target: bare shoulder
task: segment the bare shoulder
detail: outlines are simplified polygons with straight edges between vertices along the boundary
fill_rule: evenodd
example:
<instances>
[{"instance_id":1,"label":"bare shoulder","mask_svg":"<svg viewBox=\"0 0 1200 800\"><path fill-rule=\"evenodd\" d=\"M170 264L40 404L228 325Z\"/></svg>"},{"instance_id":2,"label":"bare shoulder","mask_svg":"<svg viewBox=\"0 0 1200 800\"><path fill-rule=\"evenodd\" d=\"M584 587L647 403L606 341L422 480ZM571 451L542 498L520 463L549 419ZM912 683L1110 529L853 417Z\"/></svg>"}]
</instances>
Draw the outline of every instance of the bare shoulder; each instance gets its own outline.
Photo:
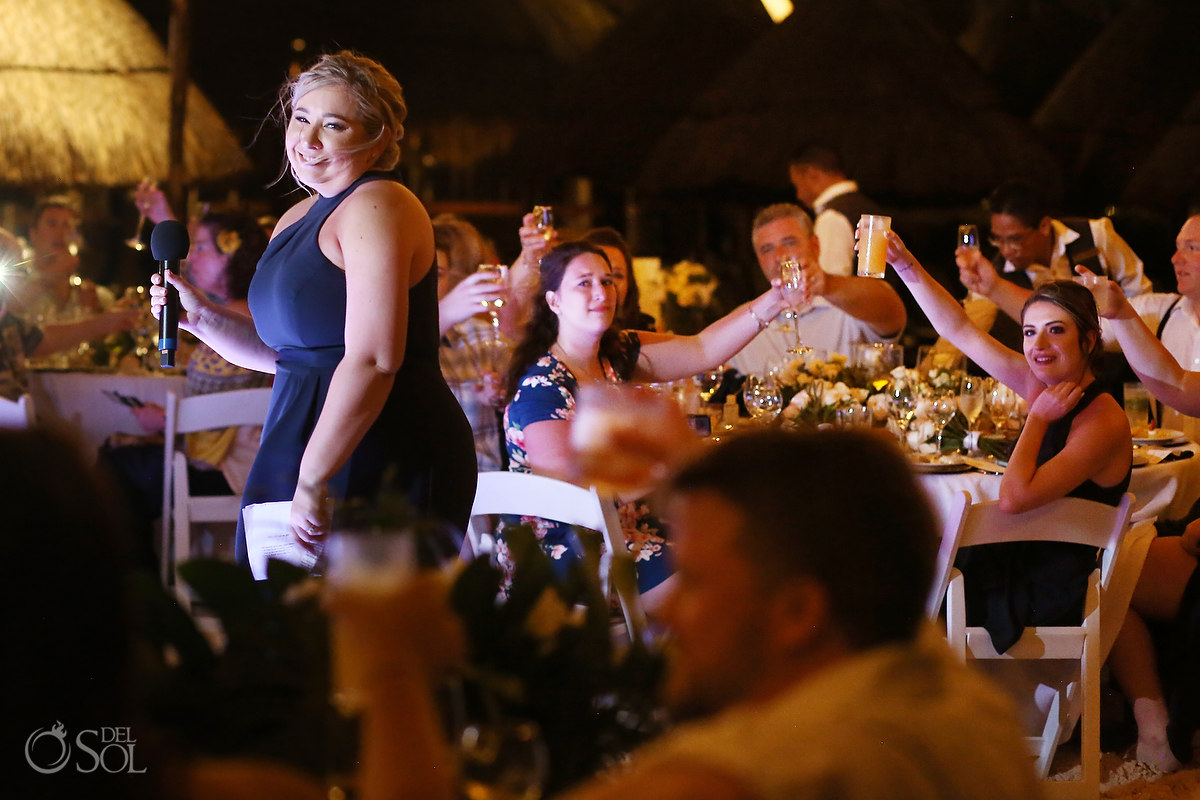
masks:
<instances>
[{"instance_id":1,"label":"bare shoulder","mask_svg":"<svg viewBox=\"0 0 1200 800\"><path fill-rule=\"evenodd\" d=\"M271 235L272 238L303 217L316 201L317 197L315 194L300 201L289 208L281 215Z\"/></svg>"},{"instance_id":2,"label":"bare shoulder","mask_svg":"<svg viewBox=\"0 0 1200 800\"><path fill-rule=\"evenodd\" d=\"M566 800L638 800L642 798L657 800L759 800L759 795L743 782L724 772L702 764L681 761L658 764L652 769L635 771L612 780L593 781L581 789L570 793Z\"/></svg>"}]
</instances>

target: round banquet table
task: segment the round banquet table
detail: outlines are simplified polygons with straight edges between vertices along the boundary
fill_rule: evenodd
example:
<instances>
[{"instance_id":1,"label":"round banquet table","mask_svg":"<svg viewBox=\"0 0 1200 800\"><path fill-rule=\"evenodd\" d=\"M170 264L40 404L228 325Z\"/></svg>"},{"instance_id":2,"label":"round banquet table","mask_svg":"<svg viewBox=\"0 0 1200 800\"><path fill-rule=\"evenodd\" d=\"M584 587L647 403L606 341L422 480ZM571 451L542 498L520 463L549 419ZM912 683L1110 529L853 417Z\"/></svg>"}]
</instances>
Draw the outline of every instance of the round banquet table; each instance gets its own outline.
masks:
<instances>
[{"instance_id":1,"label":"round banquet table","mask_svg":"<svg viewBox=\"0 0 1200 800\"><path fill-rule=\"evenodd\" d=\"M146 403L165 404L167 391L183 394L186 381L185 374L93 372L73 372L31 371L28 376L38 424L63 427L79 436L86 453L95 454L108 435L119 432L140 435L145 434L128 407L110 398L105 392L110 391L137 398Z\"/></svg>"},{"instance_id":2,"label":"round banquet table","mask_svg":"<svg viewBox=\"0 0 1200 800\"><path fill-rule=\"evenodd\" d=\"M1133 468L1129 491L1134 495L1132 521L1138 522L1155 518L1174 519L1184 515L1200 495L1200 446L1190 440L1186 445L1159 449L1177 453L1191 452L1192 457ZM997 500L1002 476L973 469L965 472L947 473L926 473L919 476L921 484L941 519L954 494L962 490L969 491L973 502Z\"/></svg>"}]
</instances>

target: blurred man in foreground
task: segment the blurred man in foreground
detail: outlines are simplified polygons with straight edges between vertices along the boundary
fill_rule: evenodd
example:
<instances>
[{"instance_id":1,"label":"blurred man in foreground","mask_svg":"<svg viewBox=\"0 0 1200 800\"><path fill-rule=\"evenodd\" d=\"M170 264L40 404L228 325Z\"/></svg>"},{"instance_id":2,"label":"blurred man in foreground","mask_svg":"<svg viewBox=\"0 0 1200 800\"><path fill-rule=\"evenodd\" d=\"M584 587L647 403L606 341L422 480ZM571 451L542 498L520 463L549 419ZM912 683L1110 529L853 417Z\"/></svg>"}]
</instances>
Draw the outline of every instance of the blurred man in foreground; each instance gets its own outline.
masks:
<instances>
[{"instance_id":1,"label":"blurred man in foreground","mask_svg":"<svg viewBox=\"0 0 1200 800\"><path fill-rule=\"evenodd\" d=\"M954 659L935 635L919 636L936 547L933 516L903 458L890 442L866 433L833 432L802 435L762 432L746 434L707 451L678 472L668 489L679 583L662 616L671 633L665 701L679 719L690 720L634 755L632 769L576 788L572 798L957 798L1028 798L1040 796L1030 760L1008 701ZM334 611L347 623L389 633L363 672L379 676L366 709L362 791L367 800L421 790L423 796L452 797L455 789L452 760L436 723L428 684L458 659L457 624L431 581L417 582L395 599L370 605L334 603ZM664 458L675 449L656 432L641 432L639 452Z\"/></svg>"}]
</instances>

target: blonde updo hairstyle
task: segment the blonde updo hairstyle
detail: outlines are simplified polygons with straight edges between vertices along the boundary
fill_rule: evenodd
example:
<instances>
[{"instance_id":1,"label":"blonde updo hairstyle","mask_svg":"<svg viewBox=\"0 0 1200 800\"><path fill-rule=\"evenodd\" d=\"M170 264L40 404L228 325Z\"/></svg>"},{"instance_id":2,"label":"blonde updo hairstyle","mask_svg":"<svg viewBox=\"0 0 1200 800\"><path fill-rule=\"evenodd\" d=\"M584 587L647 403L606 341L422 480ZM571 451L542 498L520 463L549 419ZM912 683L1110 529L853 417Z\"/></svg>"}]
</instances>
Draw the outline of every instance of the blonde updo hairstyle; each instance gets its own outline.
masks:
<instances>
[{"instance_id":1,"label":"blonde updo hairstyle","mask_svg":"<svg viewBox=\"0 0 1200 800\"><path fill-rule=\"evenodd\" d=\"M361 148L366 150L386 141L384 149L371 169L392 170L400 159L400 142L404 134L403 123L408 113L400 84L379 62L348 50L323 55L306 70L284 84L280 93L278 107L284 125L290 122L296 103L309 91L330 86L339 86L347 90L355 101L356 109L369 137ZM292 175L300 185L304 185L292 170Z\"/></svg>"}]
</instances>

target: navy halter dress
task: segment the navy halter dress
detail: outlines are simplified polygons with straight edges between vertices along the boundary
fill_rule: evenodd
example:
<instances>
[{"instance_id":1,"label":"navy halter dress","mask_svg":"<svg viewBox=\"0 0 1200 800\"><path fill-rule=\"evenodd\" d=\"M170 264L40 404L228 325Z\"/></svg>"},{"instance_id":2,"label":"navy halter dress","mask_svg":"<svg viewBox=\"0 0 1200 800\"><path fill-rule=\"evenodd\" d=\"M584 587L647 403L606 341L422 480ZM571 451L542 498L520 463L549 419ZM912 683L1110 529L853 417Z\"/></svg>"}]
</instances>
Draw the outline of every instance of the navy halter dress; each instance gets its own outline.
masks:
<instances>
[{"instance_id":1,"label":"navy halter dress","mask_svg":"<svg viewBox=\"0 0 1200 800\"><path fill-rule=\"evenodd\" d=\"M321 253L317 239L322 226L334 209L361 184L374 180L396 180L388 173L367 173L337 196L319 197L303 218L273 237L259 263L247 297L259 337L278 353L273 391L258 455L249 474L241 505L293 499L301 458L323 406L333 372L343 356L346 303L346 275ZM404 492L416 509L465 531L475 491L476 465L471 427L442 376L438 359L437 269L433 268L410 290L406 346L403 362L385 406L348 461L330 481L330 493L337 498L373 498L388 467L396 468L392 488ZM239 520L236 547L238 561L248 561L243 523Z\"/></svg>"}]
</instances>

